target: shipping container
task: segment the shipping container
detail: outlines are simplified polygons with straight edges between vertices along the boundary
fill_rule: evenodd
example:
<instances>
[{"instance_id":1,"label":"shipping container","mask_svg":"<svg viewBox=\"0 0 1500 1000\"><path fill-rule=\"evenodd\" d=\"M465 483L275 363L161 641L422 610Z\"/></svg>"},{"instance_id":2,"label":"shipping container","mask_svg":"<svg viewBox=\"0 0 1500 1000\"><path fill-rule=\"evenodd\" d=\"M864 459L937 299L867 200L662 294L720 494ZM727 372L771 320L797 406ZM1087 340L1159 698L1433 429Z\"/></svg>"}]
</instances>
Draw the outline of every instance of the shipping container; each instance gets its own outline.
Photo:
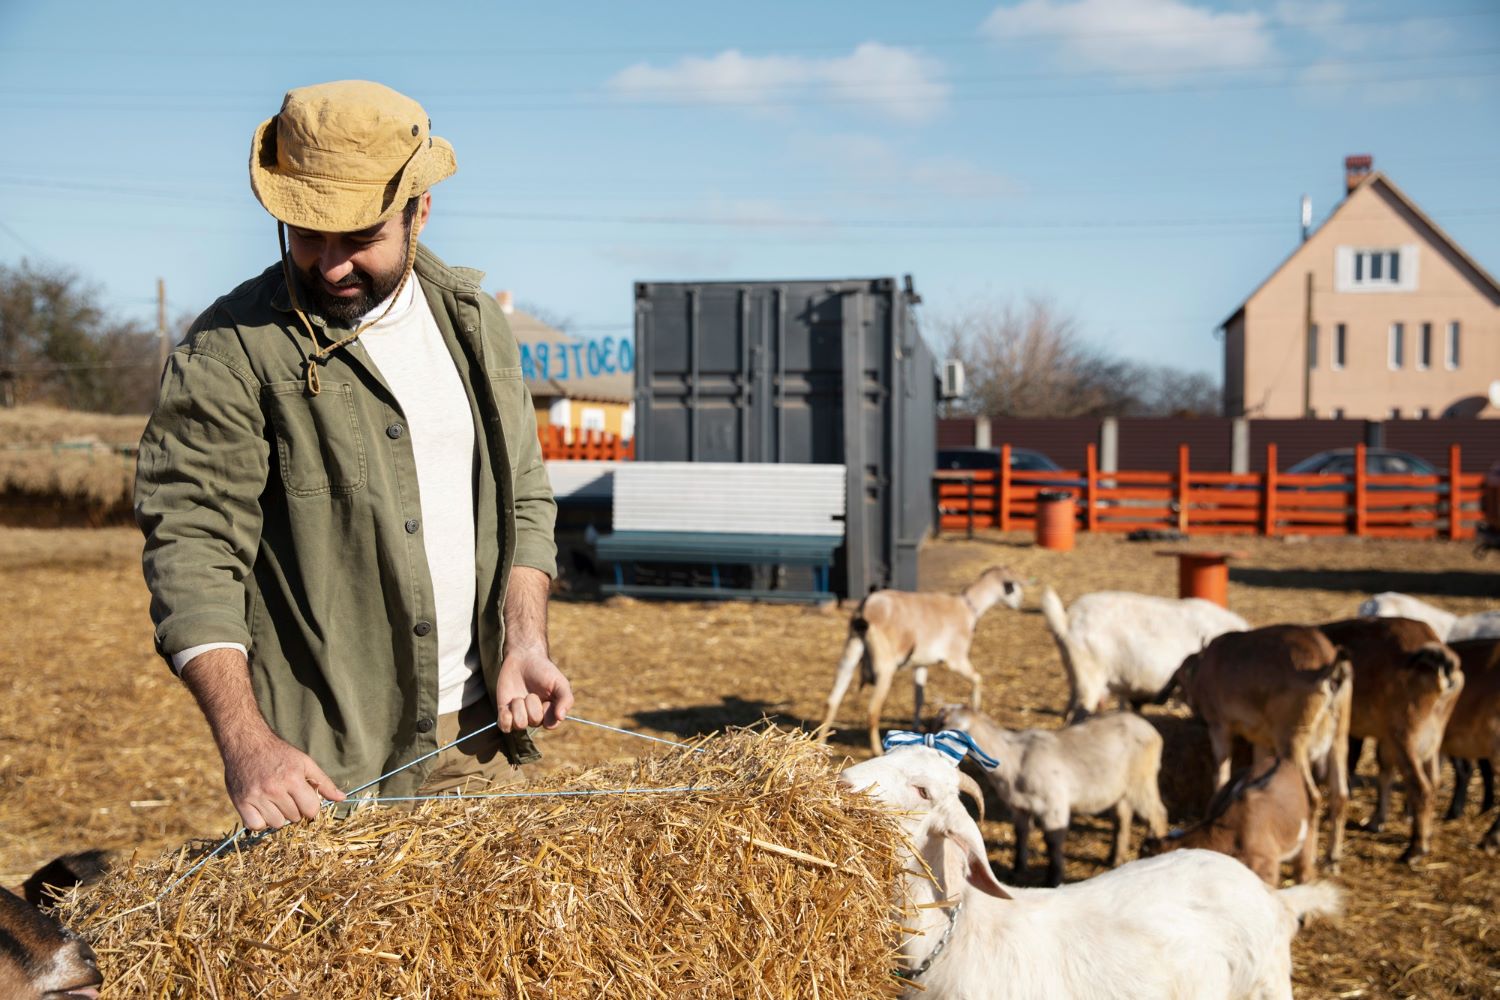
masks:
<instances>
[{"instance_id":1,"label":"shipping container","mask_svg":"<svg viewBox=\"0 0 1500 1000\"><path fill-rule=\"evenodd\" d=\"M834 570L834 587L841 596L858 597L878 587L917 588L917 550L930 527L938 373L933 355L919 334L913 307L919 300L907 278L903 287L893 278L826 281L650 283L636 284L636 457L638 461L765 462L844 464L847 470L846 542Z\"/></svg>"}]
</instances>

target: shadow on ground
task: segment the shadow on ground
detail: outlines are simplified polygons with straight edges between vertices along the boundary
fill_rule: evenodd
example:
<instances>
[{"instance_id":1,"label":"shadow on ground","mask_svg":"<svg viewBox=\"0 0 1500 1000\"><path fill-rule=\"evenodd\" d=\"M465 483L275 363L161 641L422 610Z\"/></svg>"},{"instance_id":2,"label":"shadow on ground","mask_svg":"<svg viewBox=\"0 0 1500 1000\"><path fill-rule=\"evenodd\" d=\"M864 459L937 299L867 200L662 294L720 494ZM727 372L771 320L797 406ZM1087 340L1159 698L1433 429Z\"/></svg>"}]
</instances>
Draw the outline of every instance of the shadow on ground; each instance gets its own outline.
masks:
<instances>
[{"instance_id":1,"label":"shadow on ground","mask_svg":"<svg viewBox=\"0 0 1500 1000\"><path fill-rule=\"evenodd\" d=\"M1246 586L1257 587L1374 593L1393 591L1423 596L1435 595L1475 597L1500 597L1500 569L1485 571L1445 571L1425 572L1375 569L1346 570L1338 569L1275 569L1230 566L1230 582Z\"/></svg>"}]
</instances>

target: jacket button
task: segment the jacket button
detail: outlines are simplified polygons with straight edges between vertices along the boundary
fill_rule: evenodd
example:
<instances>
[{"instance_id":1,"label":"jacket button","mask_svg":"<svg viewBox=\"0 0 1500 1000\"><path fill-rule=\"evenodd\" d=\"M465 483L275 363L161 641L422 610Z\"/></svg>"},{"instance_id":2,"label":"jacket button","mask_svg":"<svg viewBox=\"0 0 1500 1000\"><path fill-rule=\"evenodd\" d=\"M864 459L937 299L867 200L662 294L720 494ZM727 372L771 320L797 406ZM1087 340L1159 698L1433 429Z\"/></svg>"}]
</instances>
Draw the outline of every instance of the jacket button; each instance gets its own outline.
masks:
<instances>
[{"instance_id":1,"label":"jacket button","mask_svg":"<svg viewBox=\"0 0 1500 1000\"><path fill-rule=\"evenodd\" d=\"M407 533L412 534L416 533L419 529L420 524L418 520L414 518L405 521L405 529Z\"/></svg>"},{"instance_id":2,"label":"jacket button","mask_svg":"<svg viewBox=\"0 0 1500 1000\"><path fill-rule=\"evenodd\" d=\"M403 427L398 423L393 423L386 428L386 433L389 438L394 440L400 438L404 431Z\"/></svg>"},{"instance_id":3,"label":"jacket button","mask_svg":"<svg viewBox=\"0 0 1500 1000\"><path fill-rule=\"evenodd\" d=\"M417 721L415 725L416 730L421 733L426 733L432 731L434 727L434 721L430 718L422 718Z\"/></svg>"},{"instance_id":4,"label":"jacket button","mask_svg":"<svg viewBox=\"0 0 1500 1000\"><path fill-rule=\"evenodd\" d=\"M419 621L414 627L414 633L420 637L424 637L432 631L432 626L430 622L424 621Z\"/></svg>"}]
</instances>

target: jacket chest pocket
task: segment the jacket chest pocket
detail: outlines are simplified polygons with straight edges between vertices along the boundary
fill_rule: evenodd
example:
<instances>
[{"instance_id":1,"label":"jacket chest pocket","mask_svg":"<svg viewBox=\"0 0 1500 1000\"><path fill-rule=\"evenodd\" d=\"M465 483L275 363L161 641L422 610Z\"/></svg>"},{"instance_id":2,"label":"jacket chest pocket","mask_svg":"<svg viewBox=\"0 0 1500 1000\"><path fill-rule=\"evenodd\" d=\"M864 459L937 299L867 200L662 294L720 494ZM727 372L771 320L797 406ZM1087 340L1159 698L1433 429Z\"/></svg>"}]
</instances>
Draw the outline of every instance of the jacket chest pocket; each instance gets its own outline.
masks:
<instances>
[{"instance_id":1,"label":"jacket chest pocket","mask_svg":"<svg viewBox=\"0 0 1500 1000\"><path fill-rule=\"evenodd\" d=\"M320 395L308 395L303 382L269 384L263 387L274 432L280 472L286 493L293 496L345 495L360 491L366 484L367 462L351 385L324 382Z\"/></svg>"}]
</instances>

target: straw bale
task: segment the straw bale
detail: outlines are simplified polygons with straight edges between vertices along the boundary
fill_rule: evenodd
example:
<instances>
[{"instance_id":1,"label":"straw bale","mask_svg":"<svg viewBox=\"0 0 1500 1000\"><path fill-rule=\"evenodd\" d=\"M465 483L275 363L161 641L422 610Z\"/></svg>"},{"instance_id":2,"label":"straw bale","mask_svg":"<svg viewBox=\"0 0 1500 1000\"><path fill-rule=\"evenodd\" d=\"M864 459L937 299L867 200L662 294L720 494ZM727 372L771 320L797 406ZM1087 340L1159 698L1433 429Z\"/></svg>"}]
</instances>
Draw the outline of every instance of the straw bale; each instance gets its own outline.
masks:
<instances>
[{"instance_id":1,"label":"straw bale","mask_svg":"<svg viewBox=\"0 0 1500 1000\"><path fill-rule=\"evenodd\" d=\"M828 752L802 735L773 731L702 739L701 754L674 748L636 762L554 775L528 791L693 787L696 792L426 801L414 811L376 807L289 828L211 861L158 903L152 902L194 859L187 849L130 865L65 901L59 915L93 942L113 995L241 998L298 995L332 998L396 997L776 997L865 998L899 994L890 897L899 867L899 827L873 800L838 791Z\"/></svg>"}]
</instances>

